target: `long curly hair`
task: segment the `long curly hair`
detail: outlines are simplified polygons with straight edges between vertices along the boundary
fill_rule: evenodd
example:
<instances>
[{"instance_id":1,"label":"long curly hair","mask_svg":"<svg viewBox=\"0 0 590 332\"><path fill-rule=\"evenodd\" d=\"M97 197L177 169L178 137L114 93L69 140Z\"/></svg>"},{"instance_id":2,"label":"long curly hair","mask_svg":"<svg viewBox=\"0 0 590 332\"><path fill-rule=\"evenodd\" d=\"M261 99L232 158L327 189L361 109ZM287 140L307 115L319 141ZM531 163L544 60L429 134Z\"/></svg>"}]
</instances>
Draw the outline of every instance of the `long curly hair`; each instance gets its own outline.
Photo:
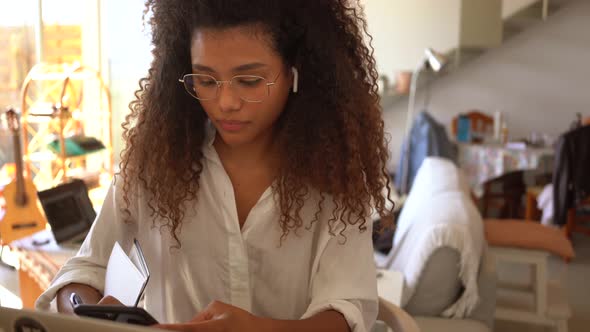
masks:
<instances>
[{"instance_id":1,"label":"long curly hair","mask_svg":"<svg viewBox=\"0 0 590 332\"><path fill-rule=\"evenodd\" d=\"M356 225L362 233L374 209L383 217L391 213L385 208L389 195L389 179L386 169L388 152L376 83L378 77L367 27L359 2L343 0L149 0L144 15L148 14L152 31L153 61L146 77L140 80L135 100L130 103L130 112L122 125L125 147L121 154L121 170L126 208L128 214L133 183L139 182L148 193L147 204L152 214L162 220L160 226L168 229L180 246L178 235L184 215L183 203L197 198L203 153L199 148L204 140L207 117L201 105L184 91L177 81L183 74L191 73L190 44L192 32L199 28L224 28L253 25L262 26L271 38L272 45L287 65L300 69L299 92L289 96L286 106L275 126L281 154L278 177L273 185L273 193L280 210L281 242L291 232L316 222L326 200L331 199L335 203L329 225L332 235L339 223L340 234L350 225ZM320 193L315 219L304 222L299 214L312 189Z\"/></svg>"}]
</instances>

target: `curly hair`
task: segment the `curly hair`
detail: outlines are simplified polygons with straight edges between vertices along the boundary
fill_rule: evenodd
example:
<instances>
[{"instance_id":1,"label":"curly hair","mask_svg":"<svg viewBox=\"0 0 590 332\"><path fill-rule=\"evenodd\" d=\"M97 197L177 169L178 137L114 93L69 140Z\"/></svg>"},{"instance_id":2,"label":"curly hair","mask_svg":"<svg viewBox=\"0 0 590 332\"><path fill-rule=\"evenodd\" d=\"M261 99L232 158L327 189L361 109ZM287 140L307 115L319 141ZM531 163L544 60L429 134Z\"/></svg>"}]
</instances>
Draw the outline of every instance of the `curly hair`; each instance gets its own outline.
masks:
<instances>
[{"instance_id":1,"label":"curly hair","mask_svg":"<svg viewBox=\"0 0 590 332\"><path fill-rule=\"evenodd\" d=\"M300 69L299 92L289 96L286 106L275 125L281 154L278 176L272 187L280 212L281 241L290 233L305 225L299 214L312 188L320 193L315 220L308 221L307 228L317 221L328 194L335 204L329 224L331 235L340 223L341 235L348 225L356 225L362 233L374 209L382 216L389 215L385 202L389 199L389 177L386 170L388 152L376 83L378 77L366 23L358 0L297 0L287 1L253 0L149 0L144 15L151 12L150 24L152 29L153 61L146 77L140 80L135 100L130 103L130 112L122 125L126 145L121 154L121 173L127 214L130 201L131 184L137 181L149 192L148 205L152 214L162 218L161 227L167 227L179 245L178 233L184 216L183 203L197 198L202 167L203 152L193 147L201 146L205 138L206 115L201 105L175 83L183 74L191 72L190 43L192 32L199 28L221 29L239 26L260 25L271 38L272 46L287 64ZM369 41L369 47L364 42L365 36Z\"/></svg>"}]
</instances>

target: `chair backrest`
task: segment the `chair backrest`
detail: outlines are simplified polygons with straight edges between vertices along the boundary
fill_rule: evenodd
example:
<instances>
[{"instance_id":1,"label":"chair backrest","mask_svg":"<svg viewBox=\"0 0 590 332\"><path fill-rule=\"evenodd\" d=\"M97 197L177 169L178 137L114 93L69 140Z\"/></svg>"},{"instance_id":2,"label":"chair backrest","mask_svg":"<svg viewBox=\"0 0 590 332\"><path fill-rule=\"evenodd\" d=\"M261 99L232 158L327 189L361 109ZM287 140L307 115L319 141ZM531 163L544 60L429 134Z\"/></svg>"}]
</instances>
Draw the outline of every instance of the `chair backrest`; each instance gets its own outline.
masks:
<instances>
[{"instance_id":1,"label":"chair backrest","mask_svg":"<svg viewBox=\"0 0 590 332\"><path fill-rule=\"evenodd\" d=\"M402 309L388 301L380 297L379 300L379 310L377 320L384 322L391 329L396 332L421 332L415 320L406 312Z\"/></svg>"},{"instance_id":2,"label":"chair backrest","mask_svg":"<svg viewBox=\"0 0 590 332\"><path fill-rule=\"evenodd\" d=\"M500 209L500 213L497 217L502 219L513 218L521 218L521 202L526 192L526 185L524 182L524 171L514 171L502 175L484 183L484 193L481 200L482 206L482 215L485 219L490 217L489 211L495 207Z\"/></svg>"}]
</instances>

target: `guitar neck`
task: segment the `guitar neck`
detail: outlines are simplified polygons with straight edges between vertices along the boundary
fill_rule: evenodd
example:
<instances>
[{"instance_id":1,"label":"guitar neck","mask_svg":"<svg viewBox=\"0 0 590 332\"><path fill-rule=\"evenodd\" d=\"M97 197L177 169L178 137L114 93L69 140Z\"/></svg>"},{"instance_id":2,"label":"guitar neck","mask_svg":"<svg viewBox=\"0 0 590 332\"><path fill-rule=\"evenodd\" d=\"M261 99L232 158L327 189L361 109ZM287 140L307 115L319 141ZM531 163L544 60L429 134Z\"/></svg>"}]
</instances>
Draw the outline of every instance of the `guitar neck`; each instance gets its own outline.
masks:
<instances>
[{"instance_id":1,"label":"guitar neck","mask_svg":"<svg viewBox=\"0 0 590 332\"><path fill-rule=\"evenodd\" d=\"M24 169L22 155L22 148L20 138L20 130L18 130L13 133L14 151L14 157L16 168L16 197L15 197L17 204L22 205L26 204L27 199L26 194L24 182Z\"/></svg>"}]
</instances>

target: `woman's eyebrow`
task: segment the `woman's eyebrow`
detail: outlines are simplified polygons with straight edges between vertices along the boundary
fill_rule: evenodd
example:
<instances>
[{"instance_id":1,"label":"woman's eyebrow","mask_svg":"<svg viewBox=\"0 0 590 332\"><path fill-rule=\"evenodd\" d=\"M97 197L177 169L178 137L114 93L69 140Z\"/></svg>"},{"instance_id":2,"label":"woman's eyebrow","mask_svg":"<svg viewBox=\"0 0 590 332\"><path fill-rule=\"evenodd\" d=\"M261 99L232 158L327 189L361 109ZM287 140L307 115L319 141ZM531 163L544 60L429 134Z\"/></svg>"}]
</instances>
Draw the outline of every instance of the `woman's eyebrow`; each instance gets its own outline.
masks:
<instances>
[{"instance_id":1,"label":"woman's eyebrow","mask_svg":"<svg viewBox=\"0 0 590 332\"><path fill-rule=\"evenodd\" d=\"M252 62L254 63L249 63L238 66L232 69L233 72L241 72L256 69L265 68L269 66L265 64L258 62ZM192 66L193 70L211 73L216 73L216 71L212 68L201 64L195 63L197 64L192 64Z\"/></svg>"},{"instance_id":2,"label":"woman's eyebrow","mask_svg":"<svg viewBox=\"0 0 590 332\"><path fill-rule=\"evenodd\" d=\"M266 64L257 62L253 62L255 63L250 63L238 66L238 67L233 68L233 70L231 71L237 72L250 70L264 68L264 67L268 67Z\"/></svg>"},{"instance_id":3,"label":"woman's eyebrow","mask_svg":"<svg viewBox=\"0 0 590 332\"><path fill-rule=\"evenodd\" d=\"M192 66L193 70L207 72L211 73L215 73L216 71L212 68L204 65L198 64L192 64Z\"/></svg>"}]
</instances>

